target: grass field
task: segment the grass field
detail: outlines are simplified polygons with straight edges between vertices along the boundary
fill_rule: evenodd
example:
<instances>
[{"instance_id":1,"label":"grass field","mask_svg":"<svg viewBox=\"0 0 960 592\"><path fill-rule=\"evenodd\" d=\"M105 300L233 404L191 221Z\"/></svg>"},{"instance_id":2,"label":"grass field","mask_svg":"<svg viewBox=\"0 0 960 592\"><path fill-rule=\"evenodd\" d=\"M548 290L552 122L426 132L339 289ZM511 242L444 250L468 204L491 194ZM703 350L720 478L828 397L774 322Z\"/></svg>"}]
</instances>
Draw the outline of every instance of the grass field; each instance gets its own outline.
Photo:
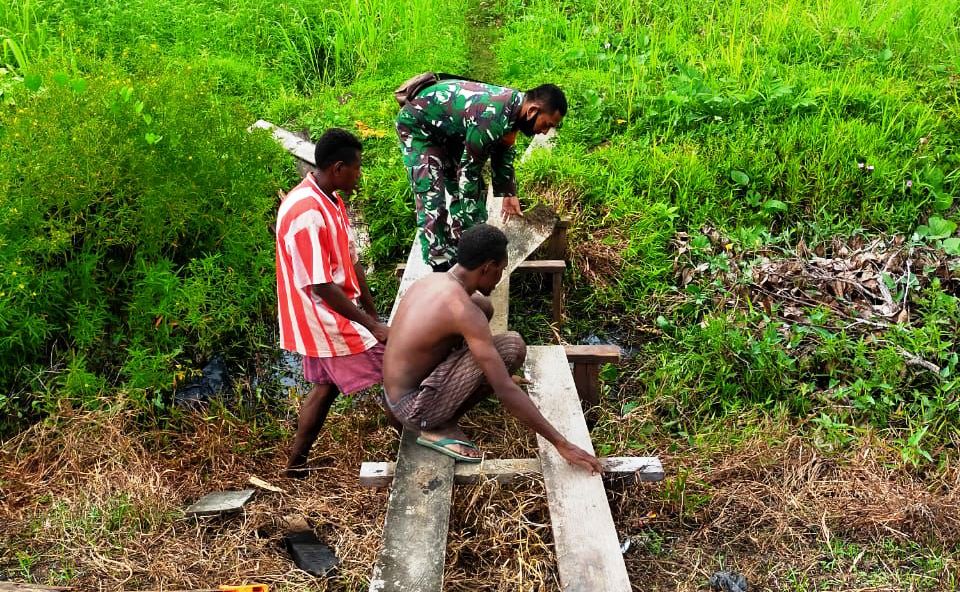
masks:
<instances>
[{"instance_id":1,"label":"grass field","mask_svg":"<svg viewBox=\"0 0 960 592\"><path fill-rule=\"evenodd\" d=\"M234 580L267 581L280 590L361 590L381 537L386 494L356 487L358 462L392 457L396 438L368 400L340 403L314 454L329 457L327 468L301 485L278 477L298 394L268 378L276 362L272 222L279 192L297 181L292 161L266 136L245 131L258 118L316 135L332 125L351 129L364 139L364 176L357 206L370 230L375 298L388 311L396 286L391 267L405 256L413 230L413 209L393 130L393 87L421 70L456 72L521 88L556 81L572 103L553 152L537 152L518 168L524 204L548 203L573 220L564 324L551 328L545 287L535 280L514 281L512 324L531 342L617 342L629 354L622 366L603 369L604 405L592 439L600 454L659 454L669 473L664 483L610 491L635 590L695 590L717 569L740 569L758 590L954 590L960 578L960 517L958 333L960 326L960 218L954 198L960 178L960 3L896 0L607 2L598 0L335 0L331 3L184 0L6 0L0 11L0 577L100 590L207 587ZM491 484L457 490L446 573L449 590L556 590L542 485L533 482L505 489ZM278 543L283 515L305 514L345 562L335 579L324 583L294 570ZM181 509L205 490L242 485L250 472L284 485L289 494L260 497L245 516L221 522L188 522ZM228 403L195 415L170 407L171 394L215 353L223 353L235 378ZM528 456L534 441L490 407L473 416L471 430L493 456Z\"/></svg>"}]
</instances>

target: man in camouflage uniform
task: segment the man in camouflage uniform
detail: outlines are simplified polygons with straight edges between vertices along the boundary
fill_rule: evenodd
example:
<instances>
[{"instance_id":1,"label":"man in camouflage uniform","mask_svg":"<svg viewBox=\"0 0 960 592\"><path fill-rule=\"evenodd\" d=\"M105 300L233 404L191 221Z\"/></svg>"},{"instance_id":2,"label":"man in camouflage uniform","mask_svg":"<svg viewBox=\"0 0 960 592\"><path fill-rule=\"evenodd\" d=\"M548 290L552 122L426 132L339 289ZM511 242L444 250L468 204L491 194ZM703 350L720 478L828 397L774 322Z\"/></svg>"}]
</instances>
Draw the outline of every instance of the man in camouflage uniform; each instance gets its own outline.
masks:
<instances>
[{"instance_id":1,"label":"man in camouflage uniform","mask_svg":"<svg viewBox=\"0 0 960 592\"><path fill-rule=\"evenodd\" d=\"M503 195L503 215L522 215L518 198L513 162L515 157L514 141L517 131L529 136L546 132L559 125L568 110L564 93L555 85L545 84L525 92L484 83L460 80L444 80L426 88L410 99L400 111L396 124L404 162L414 194L424 260L436 271L446 271L455 259L460 234L468 228L487 221L486 200L481 173L487 158L491 159L493 190L498 195Z\"/></svg>"}]
</instances>

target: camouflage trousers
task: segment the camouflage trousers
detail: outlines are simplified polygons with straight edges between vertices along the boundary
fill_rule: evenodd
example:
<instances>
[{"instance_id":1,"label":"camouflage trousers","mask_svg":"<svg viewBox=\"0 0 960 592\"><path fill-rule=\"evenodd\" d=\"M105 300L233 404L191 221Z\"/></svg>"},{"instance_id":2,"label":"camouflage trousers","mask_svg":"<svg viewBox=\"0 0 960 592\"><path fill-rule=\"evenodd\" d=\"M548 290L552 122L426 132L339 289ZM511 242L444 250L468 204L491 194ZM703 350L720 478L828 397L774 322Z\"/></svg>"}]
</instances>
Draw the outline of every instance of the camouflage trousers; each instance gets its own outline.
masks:
<instances>
[{"instance_id":1,"label":"camouflage trousers","mask_svg":"<svg viewBox=\"0 0 960 592\"><path fill-rule=\"evenodd\" d=\"M459 191L460 161L464 148L463 143L443 145L423 131L417 119L405 109L401 109L395 125L400 142L403 161L415 199L416 217L424 260L429 266L455 262L458 242L462 232L487 220L486 193L481 183L478 199L462 198Z\"/></svg>"}]
</instances>

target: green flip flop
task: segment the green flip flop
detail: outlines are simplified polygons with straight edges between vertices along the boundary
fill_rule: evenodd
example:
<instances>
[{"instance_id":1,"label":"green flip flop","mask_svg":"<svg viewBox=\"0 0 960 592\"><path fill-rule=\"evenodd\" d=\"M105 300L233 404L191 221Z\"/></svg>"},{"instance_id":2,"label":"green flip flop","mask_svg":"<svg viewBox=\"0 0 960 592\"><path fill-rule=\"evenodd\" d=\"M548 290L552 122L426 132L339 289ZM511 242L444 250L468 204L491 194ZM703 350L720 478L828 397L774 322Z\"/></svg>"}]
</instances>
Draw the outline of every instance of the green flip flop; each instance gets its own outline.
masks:
<instances>
[{"instance_id":1,"label":"green flip flop","mask_svg":"<svg viewBox=\"0 0 960 592\"><path fill-rule=\"evenodd\" d=\"M449 438L445 438L434 441L427 440L419 436L415 442L420 445L434 450L440 453L451 457L458 461L469 463L481 463L482 457L470 457L456 452L446 447L452 444L458 444L478 451L476 444L470 441L465 441Z\"/></svg>"}]
</instances>

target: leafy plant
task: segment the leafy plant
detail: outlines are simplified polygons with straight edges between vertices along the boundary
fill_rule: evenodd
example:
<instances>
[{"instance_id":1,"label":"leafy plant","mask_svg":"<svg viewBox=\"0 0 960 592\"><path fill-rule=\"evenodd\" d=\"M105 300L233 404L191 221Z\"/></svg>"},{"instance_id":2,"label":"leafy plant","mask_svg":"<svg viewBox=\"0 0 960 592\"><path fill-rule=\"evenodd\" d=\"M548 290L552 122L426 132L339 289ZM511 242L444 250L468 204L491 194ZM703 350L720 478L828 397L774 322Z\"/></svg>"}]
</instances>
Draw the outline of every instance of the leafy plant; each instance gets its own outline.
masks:
<instances>
[{"instance_id":1,"label":"leafy plant","mask_svg":"<svg viewBox=\"0 0 960 592\"><path fill-rule=\"evenodd\" d=\"M63 395L93 405L121 367L128 384L155 394L173 387L174 362L180 353L199 359L248 331L273 304L272 239L267 228L274 215L275 191L291 180L281 152L270 138L245 132L251 115L212 96L209 83L197 74L167 73L131 86L116 71L89 81L55 71L36 92L26 86L17 98L18 110L3 119L7 129L0 137L0 148L6 156L0 164L0 185L3 189L0 254L0 373L6 389L34 389L29 370L53 362L68 367L59 381ZM69 166L63 167L64 153L70 153Z\"/></svg>"}]
</instances>

